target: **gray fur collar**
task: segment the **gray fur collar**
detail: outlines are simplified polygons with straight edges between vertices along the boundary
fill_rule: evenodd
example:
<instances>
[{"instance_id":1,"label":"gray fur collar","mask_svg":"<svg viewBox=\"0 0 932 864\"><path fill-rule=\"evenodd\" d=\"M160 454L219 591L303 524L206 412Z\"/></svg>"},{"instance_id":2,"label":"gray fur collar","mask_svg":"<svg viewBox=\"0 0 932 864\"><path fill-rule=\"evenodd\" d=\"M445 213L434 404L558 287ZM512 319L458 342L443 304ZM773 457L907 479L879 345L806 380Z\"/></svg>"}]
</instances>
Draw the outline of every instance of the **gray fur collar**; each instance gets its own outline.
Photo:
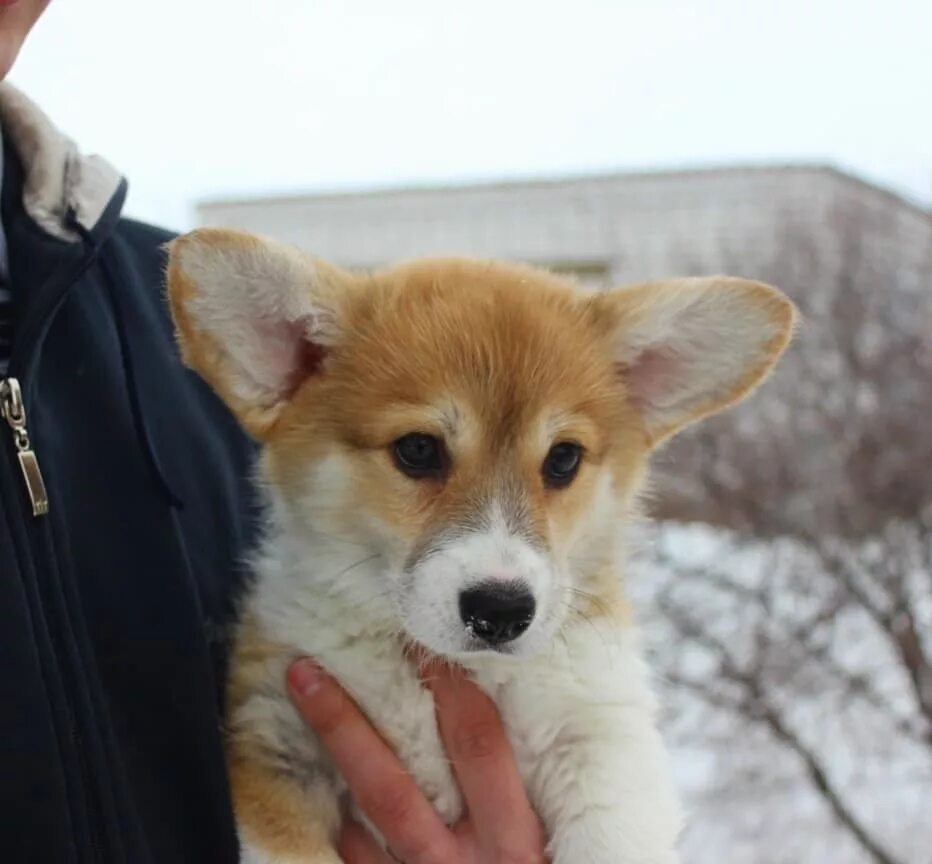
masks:
<instances>
[{"instance_id":1,"label":"gray fur collar","mask_svg":"<svg viewBox=\"0 0 932 864\"><path fill-rule=\"evenodd\" d=\"M67 226L66 215L70 209L81 226L90 231L95 226L120 183L120 175L101 157L83 155L73 141L60 132L36 105L10 83L0 83L0 122L3 132L20 156L24 167L23 203L27 212L40 228L61 240L72 241L79 239L79 235Z\"/></svg>"}]
</instances>

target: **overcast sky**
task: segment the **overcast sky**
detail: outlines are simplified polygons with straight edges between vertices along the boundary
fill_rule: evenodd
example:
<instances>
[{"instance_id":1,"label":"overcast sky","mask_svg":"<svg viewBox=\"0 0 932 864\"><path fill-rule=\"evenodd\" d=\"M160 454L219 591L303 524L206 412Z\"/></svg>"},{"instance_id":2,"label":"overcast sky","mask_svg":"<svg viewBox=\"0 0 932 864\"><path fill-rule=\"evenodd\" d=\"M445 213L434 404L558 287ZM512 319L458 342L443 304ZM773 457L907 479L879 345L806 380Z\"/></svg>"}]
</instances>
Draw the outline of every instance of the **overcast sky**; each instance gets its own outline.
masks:
<instances>
[{"instance_id":1,"label":"overcast sky","mask_svg":"<svg viewBox=\"0 0 932 864\"><path fill-rule=\"evenodd\" d=\"M927 0L742 0L570 0L468 0L252 0L55 0L27 44L12 77L85 149L102 153L130 178L130 213L174 227L191 225L193 201L206 197L310 190L771 160L828 160L928 204L932 201L932 3Z\"/></svg>"}]
</instances>

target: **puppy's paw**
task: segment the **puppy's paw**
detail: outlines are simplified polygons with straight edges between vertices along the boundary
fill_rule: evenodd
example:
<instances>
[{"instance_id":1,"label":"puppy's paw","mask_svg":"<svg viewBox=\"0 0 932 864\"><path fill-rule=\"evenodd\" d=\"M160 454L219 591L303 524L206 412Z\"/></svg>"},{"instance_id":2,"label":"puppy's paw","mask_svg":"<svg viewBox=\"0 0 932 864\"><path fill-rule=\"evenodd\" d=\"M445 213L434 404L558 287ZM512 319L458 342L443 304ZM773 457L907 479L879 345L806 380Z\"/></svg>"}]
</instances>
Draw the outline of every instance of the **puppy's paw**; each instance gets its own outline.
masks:
<instances>
[{"instance_id":1,"label":"puppy's paw","mask_svg":"<svg viewBox=\"0 0 932 864\"><path fill-rule=\"evenodd\" d=\"M404 754L405 763L421 791L447 825L452 825L460 819L464 810L462 797L453 775L450 763L444 752L438 736L434 733L430 735L424 735L425 740L432 739L430 745L416 751Z\"/></svg>"},{"instance_id":2,"label":"puppy's paw","mask_svg":"<svg viewBox=\"0 0 932 864\"><path fill-rule=\"evenodd\" d=\"M459 820L463 812L463 803L461 795L451 775L443 778L441 783L433 784L425 784L423 791L443 821L448 825L453 825Z\"/></svg>"}]
</instances>

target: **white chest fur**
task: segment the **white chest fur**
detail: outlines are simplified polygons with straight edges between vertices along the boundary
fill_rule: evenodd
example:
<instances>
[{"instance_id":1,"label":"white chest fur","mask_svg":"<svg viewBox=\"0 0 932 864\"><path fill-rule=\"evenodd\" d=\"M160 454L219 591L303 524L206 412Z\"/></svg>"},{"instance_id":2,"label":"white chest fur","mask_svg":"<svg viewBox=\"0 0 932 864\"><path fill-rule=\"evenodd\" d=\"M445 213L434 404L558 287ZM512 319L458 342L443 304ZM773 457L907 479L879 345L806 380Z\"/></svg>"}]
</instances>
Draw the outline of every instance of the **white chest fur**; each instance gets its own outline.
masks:
<instances>
[{"instance_id":1,"label":"white chest fur","mask_svg":"<svg viewBox=\"0 0 932 864\"><path fill-rule=\"evenodd\" d=\"M550 650L527 660L484 653L465 663L478 684L496 703L508 731L528 793L547 830L555 864L673 864L680 819L662 744L654 723L654 707L633 630L603 617L569 622ZM359 550L321 548L314 563L316 573L344 573L339 579L312 580L294 569L285 550L268 545L258 567L259 578L246 607L265 637L289 648L277 663L268 664L265 694L280 687L280 699L244 704L240 720L272 730L283 752L302 758L293 741L310 739L286 696L283 683L285 665L292 656L311 655L340 680L400 756L419 785L445 819L452 822L461 814L462 803L436 730L433 703L404 652L402 637L371 584L383 576L376 560L366 560Z\"/></svg>"}]
</instances>

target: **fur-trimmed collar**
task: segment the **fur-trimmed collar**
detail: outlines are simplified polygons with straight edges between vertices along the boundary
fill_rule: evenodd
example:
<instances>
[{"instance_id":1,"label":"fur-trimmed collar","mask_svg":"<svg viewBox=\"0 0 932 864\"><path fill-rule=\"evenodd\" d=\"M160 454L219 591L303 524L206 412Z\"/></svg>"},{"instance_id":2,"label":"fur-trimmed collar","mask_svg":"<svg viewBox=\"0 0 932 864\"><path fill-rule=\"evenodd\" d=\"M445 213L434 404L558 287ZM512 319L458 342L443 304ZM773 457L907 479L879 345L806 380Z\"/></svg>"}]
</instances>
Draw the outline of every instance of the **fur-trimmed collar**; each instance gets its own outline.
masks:
<instances>
[{"instance_id":1,"label":"fur-trimmed collar","mask_svg":"<svg viewBox=\"0 0 932 864\"><path fill-rule=\"evenodd\" d=\"M67 213L88 231L93 229L119 186L122 177L101 157L83 155L73 141L60 132L36 105L10 83L0 83L0 122L5 136L20 156L24 174L23 203L26 211L41 229L62 240L75 241L80 237L68 224Z\"/></svg>"}]
</instances>

